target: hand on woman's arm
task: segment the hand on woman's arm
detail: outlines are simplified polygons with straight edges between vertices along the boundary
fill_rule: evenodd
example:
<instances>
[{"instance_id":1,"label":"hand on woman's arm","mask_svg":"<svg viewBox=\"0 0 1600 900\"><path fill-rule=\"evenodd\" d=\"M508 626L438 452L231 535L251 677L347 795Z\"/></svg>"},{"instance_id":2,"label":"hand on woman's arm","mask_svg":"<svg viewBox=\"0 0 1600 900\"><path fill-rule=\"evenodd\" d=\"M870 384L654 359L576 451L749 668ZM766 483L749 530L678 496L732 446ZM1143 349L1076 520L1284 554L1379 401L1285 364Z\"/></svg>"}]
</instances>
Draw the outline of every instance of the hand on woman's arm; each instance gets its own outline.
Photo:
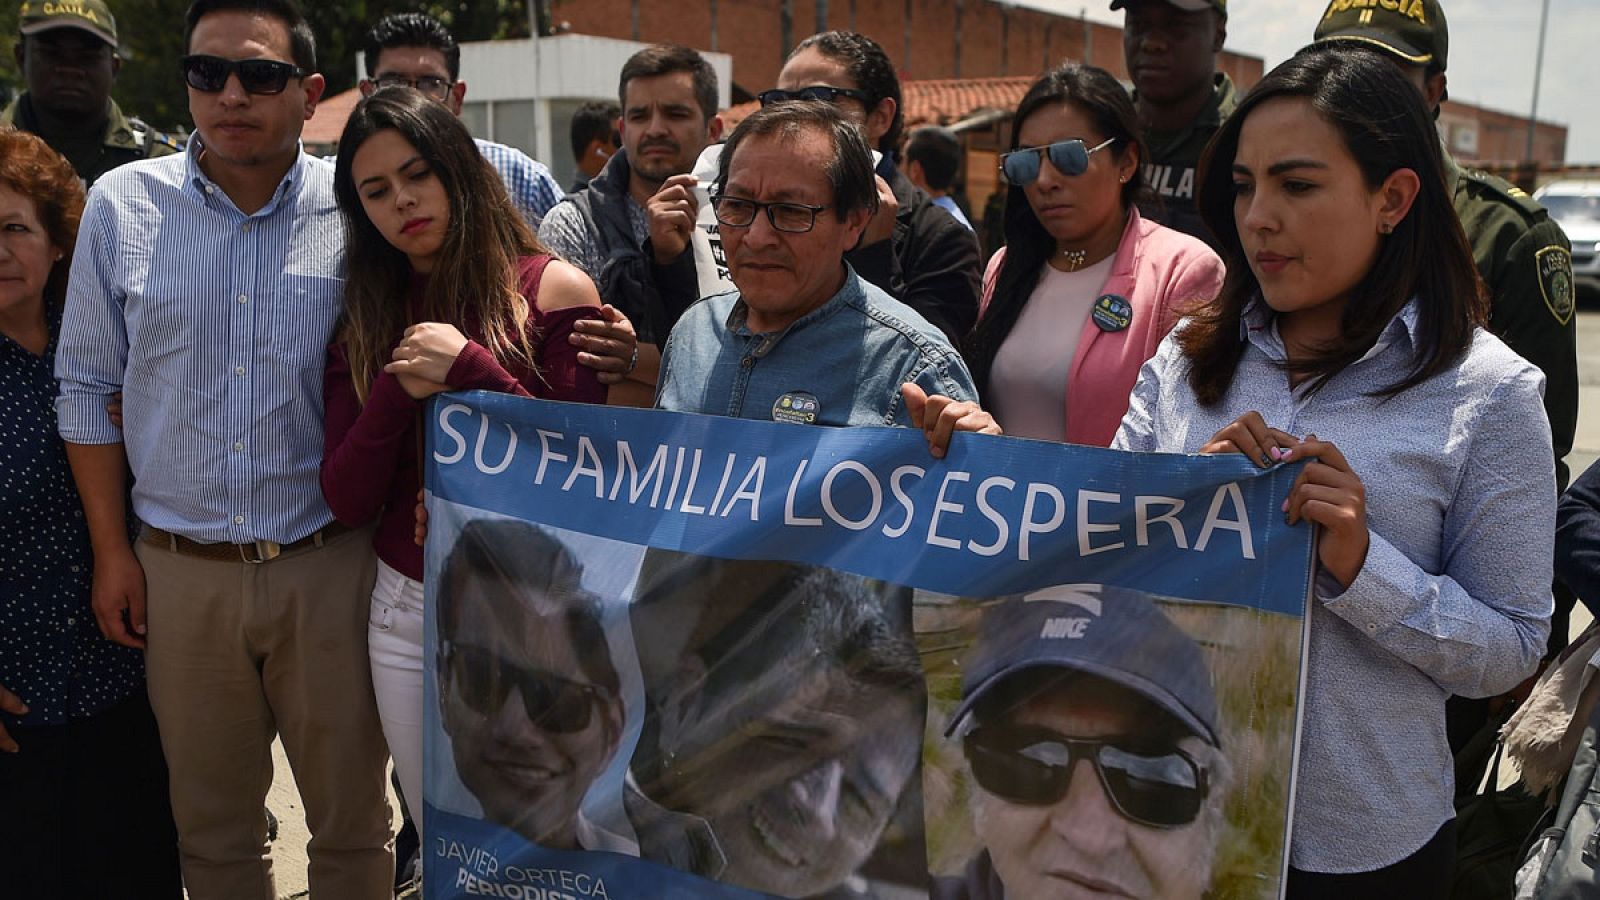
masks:
<instances>
[{"instance_id":1,"label":"hand on woman's arm","mask_svg":"<svg viewBox=\"0 0 1600 900\"><path fill-rule=\"evenodd\" d=\"M610 385L619 383L626 379L637 379L643 374L650 374L653 383L654 370L659 366L659 352L653 355L654 365L648 373L639 372L645 362L644 345L639 344L633 324L621 311L606 303L600 307L601 318L577 320L568 342L578 349L577 359L580 364L596 370L600 383Z\"/></svg>"}]
</instances>

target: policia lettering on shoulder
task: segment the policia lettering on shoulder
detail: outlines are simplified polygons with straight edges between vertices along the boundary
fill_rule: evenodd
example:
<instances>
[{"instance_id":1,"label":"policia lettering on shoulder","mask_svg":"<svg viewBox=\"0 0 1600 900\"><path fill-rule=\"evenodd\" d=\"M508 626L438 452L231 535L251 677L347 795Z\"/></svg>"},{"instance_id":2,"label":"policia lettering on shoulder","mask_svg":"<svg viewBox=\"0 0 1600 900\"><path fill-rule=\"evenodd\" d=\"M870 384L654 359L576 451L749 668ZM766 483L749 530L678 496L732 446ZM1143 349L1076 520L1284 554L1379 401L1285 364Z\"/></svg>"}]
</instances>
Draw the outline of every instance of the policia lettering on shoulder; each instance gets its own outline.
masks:
<instances>
[{"instance_id":1,"label":"policia lettering on shoulder","mask_svg":"<svg viewBox=\"0 0 1600 900\"><path fill-rule=\"evenodd\" d=\"M1149 187L1150 199L1140 204L1141 215L1208 242L1212 239L1199 214L1195 193L1196 170L1203 151L1224 120L1238 104L1238 94L1232 81L1224 72L1213 75L1212 96L1198 117L1186 128L1174 133L1147 131L1144 135L1150 159L1143 164L1144 181Z\"/></svg>"}]
</instances>

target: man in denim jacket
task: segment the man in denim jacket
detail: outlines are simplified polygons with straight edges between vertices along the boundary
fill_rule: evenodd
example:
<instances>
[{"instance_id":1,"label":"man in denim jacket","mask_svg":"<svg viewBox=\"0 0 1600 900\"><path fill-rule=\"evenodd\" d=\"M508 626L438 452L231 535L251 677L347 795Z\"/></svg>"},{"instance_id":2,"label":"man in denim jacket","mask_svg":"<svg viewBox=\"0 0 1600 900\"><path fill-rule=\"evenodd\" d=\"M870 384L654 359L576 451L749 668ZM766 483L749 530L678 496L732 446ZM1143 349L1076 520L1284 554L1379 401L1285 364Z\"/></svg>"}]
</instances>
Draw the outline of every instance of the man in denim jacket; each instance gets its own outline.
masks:
<instances>
[{"instance_id":1,"label":"man in denim jacket","mask_svg":"<svg viewBox=\"0 0 1600 900\"><path fill-rule=\"evenodd\" d=\"M861 132L827 103L805 101L764 108L739 125L723 151L713 199L735 291L710 297L688 310L671 333L664 354L657 406L665 409L808 424L923 427L937 456L955 429L998 434L999 428L979 406L968 368L943 334L912 309L865 281L843 261L871 217L877 200L871 157Z\"/></svg>"}]
</instances>

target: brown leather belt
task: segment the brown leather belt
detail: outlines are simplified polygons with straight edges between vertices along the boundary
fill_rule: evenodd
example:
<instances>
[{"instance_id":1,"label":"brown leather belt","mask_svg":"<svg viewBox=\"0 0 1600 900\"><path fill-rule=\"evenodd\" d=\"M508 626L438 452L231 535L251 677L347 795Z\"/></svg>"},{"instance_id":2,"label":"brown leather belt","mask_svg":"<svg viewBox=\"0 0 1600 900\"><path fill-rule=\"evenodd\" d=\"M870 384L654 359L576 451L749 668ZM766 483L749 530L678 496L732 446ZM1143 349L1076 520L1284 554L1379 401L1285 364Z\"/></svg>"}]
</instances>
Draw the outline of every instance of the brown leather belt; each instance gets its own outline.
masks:
<instances>
[{"instance_id":1,"label":"brown leather belt","mask_svg":"<svg viewBox=\"0 0 1600 900\"><path fill-rule=\"evenodd\" d=\"M184 555L208 560L259 564L273 560L282 554L311 547L319 547L352 529L335 521L310 535L288 544L262 540L244 544L216 543L203 543L148 525L144 527L141 537L146 542Z\"/></svg>"}]
</instances>

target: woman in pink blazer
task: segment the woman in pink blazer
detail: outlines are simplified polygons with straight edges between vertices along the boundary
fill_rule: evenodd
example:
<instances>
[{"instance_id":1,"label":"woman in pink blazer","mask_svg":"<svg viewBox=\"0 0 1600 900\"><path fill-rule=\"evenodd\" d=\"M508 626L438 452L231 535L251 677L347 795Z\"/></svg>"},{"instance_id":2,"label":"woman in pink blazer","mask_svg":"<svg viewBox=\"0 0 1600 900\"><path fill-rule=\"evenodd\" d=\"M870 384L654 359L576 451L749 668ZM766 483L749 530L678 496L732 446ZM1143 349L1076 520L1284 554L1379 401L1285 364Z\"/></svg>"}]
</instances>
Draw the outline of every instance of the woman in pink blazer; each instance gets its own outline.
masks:
<instances>
[{"instance_id":1,"label":"woman in pink blazer","mask_svg":"<svg viewBox=\"0 0 1600 900\"><path fill-rule=\"evenodd\" d=\"M1108 447L1123 416L1140 369L1186 308L1215 298L1225 274L1219 257L1201 241L1142 218L1135 204L1143 188L1141 144L1133 106L1125 90L1109 73L1095 67L1067 64L1043 76L1026 94L1013 117L1012 150L1002 157L1002 169L1011 186L1006 211L1007 247L993 255L985 275L979 322L962 347L984 402L1008 435Z\"/></svg>"}]
</instances>

